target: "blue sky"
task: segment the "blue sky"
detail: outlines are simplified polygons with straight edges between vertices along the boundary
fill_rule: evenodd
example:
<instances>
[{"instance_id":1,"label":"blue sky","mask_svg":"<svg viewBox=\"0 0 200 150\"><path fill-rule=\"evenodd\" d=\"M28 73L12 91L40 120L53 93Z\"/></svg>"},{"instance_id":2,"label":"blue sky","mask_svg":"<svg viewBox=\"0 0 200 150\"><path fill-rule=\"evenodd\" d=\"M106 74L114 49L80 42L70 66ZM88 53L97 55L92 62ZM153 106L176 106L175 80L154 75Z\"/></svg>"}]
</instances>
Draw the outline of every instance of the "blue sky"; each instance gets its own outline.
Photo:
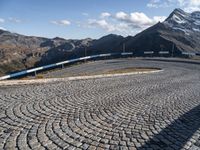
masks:
<instances>
[{"instance_id":1,"label":"blue sky","mask_svg":"<svg viewBox=\"0 0 200 150\"><path fill-rule=\"evenodd\" d=\"M179 7L187 11L199 10L200 4L199 0L189 0L186 2L183 0L0 0L0 28L26 35L40 36L52 38L57 36L62 37L67 39L71 38L76 39L80 39L89 37L94 38L98 38L109 33L119 34L124 36L133 35L158 22L159 21L163 21L173 10L175 8Z\"/></svg>"}]
</instances>

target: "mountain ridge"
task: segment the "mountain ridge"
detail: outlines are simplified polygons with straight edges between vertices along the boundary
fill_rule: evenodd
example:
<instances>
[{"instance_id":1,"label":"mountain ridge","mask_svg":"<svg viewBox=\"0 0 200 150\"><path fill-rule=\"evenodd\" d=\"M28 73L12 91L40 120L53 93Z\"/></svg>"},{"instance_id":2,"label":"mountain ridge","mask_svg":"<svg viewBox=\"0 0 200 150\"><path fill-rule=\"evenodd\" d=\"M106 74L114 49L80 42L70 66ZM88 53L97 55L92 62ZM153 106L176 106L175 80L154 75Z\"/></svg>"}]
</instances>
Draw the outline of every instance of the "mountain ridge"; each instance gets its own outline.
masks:
<instances>
[{"instance_id":1,"label":"mountain ridge","mask_svg":"<svg viewBox=\"0 0 200 150\"><path fill-rule=\"evenodd\" d=\"M60 37L50 38L31 36L27 36L2 30L0 29L0 76L11 72L38 66L45 65L68 59L85 56L85 48L87 51L87 55L91 55L95 54L115 52L122 52L124 43L126 46L126 51L134 52L136 56L143 56L145 51L154 51L154 55L157 56L159 53L159 51L169 51L169 53L172 53L172 47L174 47L174 56L180 56L181 52L200 52L200 12L187 13L180 9L175 9L164 22L160 22L148 28L134 36L123 37L119 35L111 34L104 36L98 39L94 39L88 38L81 40L69 39L65 39Z\"/></svg>"}]
</instances>

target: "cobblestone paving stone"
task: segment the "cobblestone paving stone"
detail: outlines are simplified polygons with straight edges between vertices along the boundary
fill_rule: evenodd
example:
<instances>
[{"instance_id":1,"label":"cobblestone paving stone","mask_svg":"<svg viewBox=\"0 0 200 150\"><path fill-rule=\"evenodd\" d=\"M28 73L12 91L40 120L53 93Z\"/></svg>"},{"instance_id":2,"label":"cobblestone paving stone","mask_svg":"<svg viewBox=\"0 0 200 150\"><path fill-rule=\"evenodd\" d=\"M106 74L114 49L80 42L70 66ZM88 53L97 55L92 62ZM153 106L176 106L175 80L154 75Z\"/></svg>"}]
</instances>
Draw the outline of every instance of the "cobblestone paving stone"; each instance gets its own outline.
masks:
<instances>
[{"instance_id":1,"label":"cobblestone paving stone","mask_svg":"<svg viewBox=\"0 0 200 150\"><path fill-rule=\"evenodd\" d=\"M94 62L93 67L95 71L108 63L111 68L132 66L159 67L165 71L153 74L134 75L109 78L93 79L61 82L40 84L7 86L0 86L0 149L10 150L15 149L27 150L31 149L40 150L57 150L61 149L72 150L77 149L100 150L109 149L113 150L158 149L176 149L200 149L200 64L196 63L178 62L174 61L166 62L162 60L136 60L129 59L125 60L118 60L100 61ZM88 65L83 64L82 71L88 69Z\"/></svg>"}]
</instances>

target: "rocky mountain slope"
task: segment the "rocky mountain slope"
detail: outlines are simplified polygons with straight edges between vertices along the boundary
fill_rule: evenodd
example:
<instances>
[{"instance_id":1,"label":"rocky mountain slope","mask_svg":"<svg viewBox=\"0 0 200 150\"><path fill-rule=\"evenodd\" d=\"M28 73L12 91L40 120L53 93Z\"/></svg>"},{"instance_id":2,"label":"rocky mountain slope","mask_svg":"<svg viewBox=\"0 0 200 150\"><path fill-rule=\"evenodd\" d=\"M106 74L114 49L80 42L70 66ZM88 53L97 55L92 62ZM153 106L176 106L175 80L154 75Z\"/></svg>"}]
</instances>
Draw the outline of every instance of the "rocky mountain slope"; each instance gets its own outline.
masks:
<instances>
[{"instance_id":1,"label":"rocky mountain slope","mask_svg":"<svg viewBox=\"0 0 200 150\"><path fill-rule=\"evenodd\" d=\"M161 23L158 23L155 25L138 34L134 37L128 37L126 41L127 41L126 44L128 48L137 51L137 53L142 53L142 51L150 51L148 50L155 51L153 52L157 53L160 51L168 51L171 53L174 46L174 55L180 55L182 51L183 52L190 52L199 53L200 51L200 12L188 13L187 13L180 9L175 9L165 21Z\"/></svg>"},{"instance_id":2,"label":"rocky mountain slope","mask_svg":"<svg viewBox=\"0 0 200 150\"><path fill-rule=\"evenodd\" d=\"M68 40L57 37L52 39L30 36L26 36L2 30L0 30L0 75L24 69L56 62L72 58L78 57L85 56L85 49L87 49L87 55L106 53L113 52L122 52L122 47L125 42L126 46L126 51L132 51L138 56L143 56L145 51L154 51L154 55L158 55L159 51L167 51L172 52L172 48L175 56L179 56L182 51L187 52L200 52L200 12L187 13L180 9L175 9L164 22L160 23L160 22L153 26L147 29L133 37L132 36L126 37L111 34L96 40L91 39L75 40Z\"/></svg>"},{"instance_id":3,"label":"rocky mountain slope","mask_svg":"<svg viewBox=\"0 0 200 150\"><path fill-rule=\"evenodd\" d=\"M1 75L15 71L21 70L32 67L59 61L68 59L74 55L74 52L82 49L92 41L91 39L79 40L68 40L60 38L57 37L52 39L37 37L30 36L26 36L14 33L7 31L0 30L0 75Z\"/></svg>"}]
</instances>

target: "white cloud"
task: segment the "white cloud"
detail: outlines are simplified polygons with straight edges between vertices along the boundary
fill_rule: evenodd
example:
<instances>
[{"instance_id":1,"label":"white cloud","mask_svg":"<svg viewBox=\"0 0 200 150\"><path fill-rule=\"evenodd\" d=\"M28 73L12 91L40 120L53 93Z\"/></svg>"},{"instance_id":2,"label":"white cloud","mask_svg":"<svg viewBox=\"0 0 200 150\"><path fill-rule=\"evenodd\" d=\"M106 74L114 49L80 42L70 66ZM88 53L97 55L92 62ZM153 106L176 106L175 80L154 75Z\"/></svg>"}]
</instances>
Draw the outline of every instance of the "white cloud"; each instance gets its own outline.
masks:
<instances>
[{"instance_id":1,"label":"white cloud","mask_svg":"<svg viewBox=\"0 0 200 150\"><path fill-rule=\"evenodd\" d=\"M117 12L115 16L116 16L117 20L118 19L124 20L128 18L128 15L126 13L122 12Z\"/></svg>"},{"instance_id":2,"label":"white cloud","mask_svg":"<svg viewBox=\"0 0 200 150\"><path fill-rule=\"evenodd\" d=\"M121 11L122 12L118 12L115 14L103 15L104 17L103 19L102 16L103 12L100 16L101 16L101 19L89 19L88 22L88 26L86 27L91 27L100 28L105 30L108 32L110 32L125 35L132 35L137 33L155 24L160 21L164 21L166 18L165 16L155 16L152 18L149 17L145 14L141 12L134 12L129 14Z\"/></svg>"},{"instance_id":3,"label":"white cloud","mask_svg":"<svg viewBox=\"0 0 200 150\"><path fill-rule=\"evenodd\" d=\"M9 21L15 23L19 23L23 22L19 19L10 17L11 18L8 18Z\"/></svg>"},{"instance_id":4,"label":"white cloud","mask_svg":"<svg viewBox=\"0 0 200 150\"><path fill-rule=\"evenodd\" d=\"M0 27L0 30L8 30L3 27Z\"/></svg>"},{"instance_id":5,"label":"white cloud","mask_svg":"<svg viewBox=\"0 0 200 150\"><path fill-rule=\"evenodd\" d=\"M130 35L132 29L131 28L128 24L124 23L112 23L105 20L99 20L91 19L93 20L89 20L89 27L94 27L103 29L107 31L108 32L115 33L119 33L125 35Z\"/></svg>"},{"instance_id":6,"label":"white cloud","mask_svg":"<svg viewBox=\"0 0 200 150\"><path fill-rule=\"evenodd\" d=\"M200 0L187 0L189 1L178 0L178 2L181 8L182 7L185 11L189 12L198 11L200 11Z\"/></svg>"},{"instance_id":7,"label":"white cloud","mask_svg":"<svg viewBox=\"0 0 200 150\"><path fill-rule=\"evenodd\" d=\"M71 24L71 22L67 20L60 20L56 21L51 21L51 23L62 26L67 26Z\"/></svg>"},{"instance_id":8,"label":"white cloud","mask_svg":"<svg viewBox=\"0 0 200 150\"><path fill-rule=\"evenodd\" d=\"M102 12L104 13L101 13L100 17L103 18L110 17L111 15L111 14L107 12Z\"/></svg>"},{"instance_id":9,"label":"white cloud","mask_svg":"<svg viewBox=\"0 0 200 150\"><path fill-rule=\"evenodd\" d=\"M160 21L161 22L165 20L167 18L164 16L156 16L152 18L150 18L145 14L141 12L135 12L128 14L124 12L117 12L115 16L117 20L122 21L127 23L131 26L144 29L150 26L155 24Z\"/></svg>"},{"instance_id":10,"label":"white cloud","mask_svg":"<svg viewBox=\"0 0 200 150\"><path fill-rule=\"evenodd\" d=\"M6 21L4 19L0 18L0 23L4 23Z\"/></svg>"},{"instance_id":11,"label":"white cloud","mask_svg":"<svg viewBox=\"0 0 200 150\"><path fill-rule=\"evenodd\" d=\"M147 7L152 8L160 8L171 7L175 7L173 6L179 7L188 12L199 11L200 11L200 0L150 0L148 4L147 3Z\"/></svg>"},{"instance_id":12,"label":"white cloud","mask_svg":"<svg viewBox=\"0 0 200 150\"><path fill-rule=\"evenodd\" d=\"M90 26L94 26L102 28L109 32L111 32L115 30L115 27L111 24L110 24L105 20L101 19L103 20L90 19L88 22Z\"/></svg>"},{"instance_id":13,"label":"white cloud","mask_svg":"<svg viewBox=\"0 0 200 150\"><path fill-rule=\"evenodd\" d=\"M155 22L162 22L168 17L164 16L154 16L153 19Z\"/></svg>"},{"instance_id":14,"label":"white cloud","mask_svg":"<svg viewBox=\"0 0 200 150\"><path fill-rule=\"evenodd\" d=\"M150 0L150 1L147 5L147 7L152 8L164 8L173 6L175 1L177 0Z\"/></svg>"},{"instance_id":15,"label":"white cloud","mask_svg":"<svg viewBox=\"0 0 200 150\"><path fill-rule=\"evenodd\" d=\"M150 25L154 24L154 20L153 20L148 17L143 13L139 12L135 12L130 14L130 19L131 23L141 25Z\"/></svg>"},{"instance_id":16,"label":"white cloud","mask_svg":"<svg viewBox=\"0 0 200 150\"><path fill-rule=\"evenodd\" d=\"M100 28L106 31L106 32L118 34L126 36L129 35L134 35L140 31L141 30L134 31L136 30L131 29L133 28L131 27L126 23L120 22L122 23L115 23L109 22L105 20L89 20L89 26L86 27L95 28Z\"/></svg>"}]
</instances>

